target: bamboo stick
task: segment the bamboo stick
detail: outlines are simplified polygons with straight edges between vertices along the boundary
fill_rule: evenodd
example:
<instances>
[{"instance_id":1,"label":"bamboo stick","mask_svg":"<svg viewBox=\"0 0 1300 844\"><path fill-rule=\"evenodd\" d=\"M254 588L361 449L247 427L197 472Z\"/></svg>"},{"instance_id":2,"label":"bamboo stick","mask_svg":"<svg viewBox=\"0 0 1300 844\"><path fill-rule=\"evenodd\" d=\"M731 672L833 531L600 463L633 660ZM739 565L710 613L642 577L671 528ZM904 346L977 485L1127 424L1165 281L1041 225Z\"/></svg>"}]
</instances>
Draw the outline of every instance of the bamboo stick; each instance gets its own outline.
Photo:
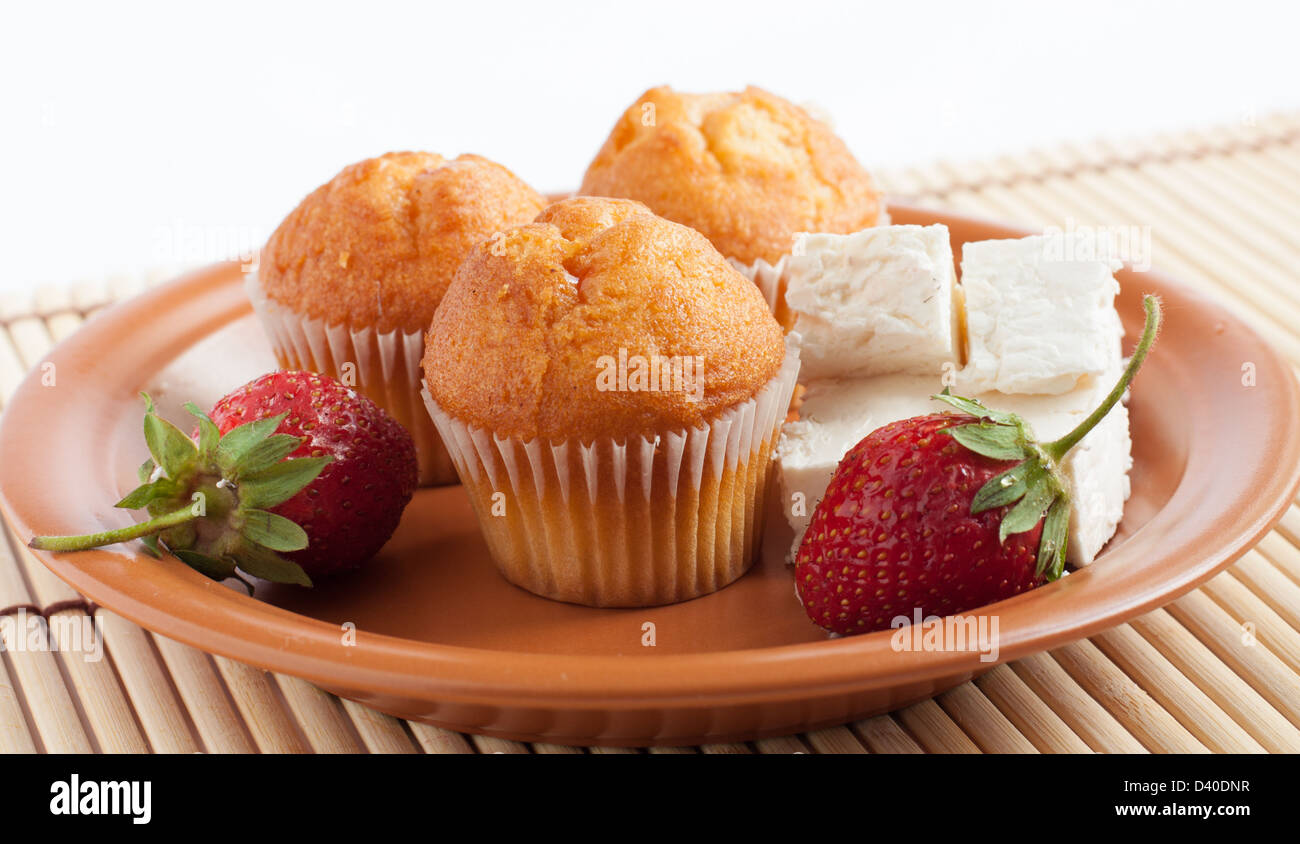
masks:
<instances>
[{"instance_id":1,"label":"bamboo stick","mask_svg":"<svg viewBox=\"0 0 1300 844\"><path fill-rule=\"evenodd\" d=\"M214 662L255 744L263 753L305 753L311 749L290 716L269 672L239 663L224 657L214 656Z\"/></svg>"},{"instance_id":2,"label":"bamboo stick","mask_svg":"<svg viewBox=\"0 0 1300 844\"><path fill-rule=\"evenodd\" d=\"M581 755L585 752L582 748L566 745L544 742L527 742L526 745L530 753L541 755ZM597 748L590 748L592 753L597 752Z\"/></svg>"},{"instance_id":3,"label":"bamboo stick","mask_svg":"<svg viewBox=\"0 0 1300 844\"><path fill-rule=\"evenodd\" d=\"M1051 651L1052 655L1075 680L1109 710L1121 724L1150 750L1160 752L1203 753L1209 750L1140 686L1111 661L1091 641L1083 640Z\"/></svg>"},{"instance_id":4,"label":"bamboo stick","mask_svg":"<svg viewBox=\"0 0 1300 844\"><path fill-rule=\"evenodd\" d=\"M1289 507L1275 531L1288 541L1293 546L1300 545L1300 508L1293 503Z\"/></svg>"},{"instance_id":5,"label":"bamboo stick","mask_svg":"<svg viewBox=\"0 0 1300 844\"><path fill-rule=\"evenodd\" d=\"M760 754L777 755L783 754L792 755L801 755L810 753L810 747L797 735L790 735L758 740L754 743L757 750Z\"/></svg>"},{"instance_id":6,"label":"bamboo stick","mask_svg":"<svg viewBox=\"0 0 1300 844\"><path fill-rule=\"evenodd\" d=\"M256 747L235 708L234 704L209 655L163 636L154 636L153 640L173 681L206 751L210 753L252 753Z\"/></svg>"},{"instance_id":7,"label":"bamboo stick","mask_svg":"<svg viewBox=\"0 0 1300 844\"><path fill-rule=\"evenodd\" d=\"M101 278L95 278L74 283L70 289L70 297L73 308L86 316L90 312L100 307L108 301L108 291L105 279Z\"/></svg>"},{"instance_id":8,"label":"bamboo stick","mask_svg":"<svg viewBox=\"0 0 1300 844\"><path fill-rule=\"evenodd\" d=\"M156 753L192 753L200 750L199 745L191 731L187 715L172 687L170 680L146 633L143 629L107 610L101 609L95 613L103 629L105 642L146 735Z\"/></svg>"},{"instance_id":9,"label":"bamboo stick","mask_svg":"<svg viewBox=\"0 0 1300 844\"><path fill-rule=\"evenodd\" d=\"M0 754L21 753L37 753L37 744L26 718L14 684L10 677L4 658L4 654L0 653Z\"/></svg>"},{"instance_id":10,"label":"bamboo stick","mask_svg":"<svg viewBox=\"0 0 1300 844\"><path fill-rule=\"evenodd\" d=\"M48 753L90 753L94 748L77 712L75 704L64 682L43 624L35 632L19 631L10 624L0 624L0 638L15 686L22 690L27 714L44 751ZM23 642L18 641L18 635L23 635Z\"/></svg>"},{"instance_id":11,"label":"bamboo stick","mask_svg":"<svg viewBox=\"0 0 1300 844\"><path fill-rule=\"evenodd\" d=\"M984 752L999 753L1038 753L1037 749L973 683L965 683L940 695L937 699L940 705L962 729Z\"/></svg>"},{"instance_id":12,"label":"bamboo stick","mask_svg":"<svg viewBox=\"0 0 1300 844\"><path fill-rule=\"evenodd\" d=\"M926 751L933 753L960 753L973 754L981 752L978 747L934 700L930 699L904 708L893 714Z\"/></svg>"},{"instance_id":13,"label":"bamboo stick","mask_svg":"<svg viewBox=\"0 0 1300 844\"><path fill-rule=\"evenodd\" d=\"M1258 545L1256 550L1249 551L1231 569L1232 575L1282 618L1293 631L1300 629L1300 587L1269 559L1260 554Z\"/></svg>"},{"instance_id":14,"label":"bamboo stick","mask_svg":"<svg viewBox=\"0 0 1300 844\"><path fill-rule=\"evenodd\" d=\"M806 734L806 740L816 753L825 754L864 754L869 752L867 747L847 727L837 726L810 732Z\"/></svg>"},{"instance_id":15,"label":"bamboo stick","mask_svg":"<svg viewBox=\"0 0 1300 844\"><path fill-rule=\"evenodd\" d=\"M124 692L112 661L108 658L106 637L95 618L80 609L58 611L50 616L50 633L52 644L57 648L73 697L81 706L84 717L83 722L91 732L99 750L106 753L148 753L151 747L142 732ZM83 625L97 625L91 631L99 646L87 652L84 648L87 629ZM74 642L60 641L58 633L71 629Z\"/></svg>"},{"instance_id":16,"label":"bamboo stick","mask_svg":"<svg viewBox=\"0 0 1300 844\"><path fill-rule=\"evenodd\" d=\"M396 754L411 754L419 752L402 726L402 722L392 716L381 713L354 701L343 699L342 704L367 751L371 753Z\"/></svg>"},{"instance_id":17,"label":"bamboo stick","mask_svg":"<svg viewBox=\"0 0 1300 844\"><path fill-rule=\"evenodd\" d=\"M7 524L0 528L0 612L16 607L35 605L35 600L24 578L10 543L11 534Z\"/></svg>"},{"instance_id":18,"label":"bamboo stick","mask_svg":"<svg viewBox=\"0 0 1300 844\"><path fill-rule=\"evenodd\" d=\"M1213 751L1225 753L1249 753L1264 752L1264 748L1153 646L1139 635L1130 625L1124 624L1093 637L1091 641L1108 657L1200 741Z\"/></svg>"},{"instance_id":19,"label":"bamboo stick","mask_svg":"<svg viewBox=\"0 0 1300 844\"><path fill-rule=\"evenodd\" d=\"M1269 606L1262 601L1229 571L1206 583L1201 589L1238 621L1238 632L1243 643L1247 645L1253 640L1273 651L1294 671L1300 672L1300 634Z\"/></svg>"},{"instance_id":20,"label":"bamboo stick","mask_svg":"<svg viewBox=\"0 0 1300 844\"><path fill-rule=\"evenodd\" d=\"M1021 679L1010 666L1003 664L975 680L976 686L1012 725L1041 752L1066 753L1092 753L1086 742L1071 729L1060 716Z\"/></svg>"},{"instance_id":21,"label":"bamboo stick","mask_svg":"<svg viewBox=\"0 0 1300 844\"><path fill-rule=\"evenodd\" d=\"M881 715L855 722L850 726L860 739L872 753L884 754L889 753L901 753L916 754L925 752L913 737L890 715Z\"/></svg>"},{"instance_id":22,"label":"bamboo stick","mask_svg":"<svg viewBox=\"0 0 1300 844\"><path fill-rule=\"evenodd\" d=\"M358 737L350 727L339 700L303 680L288 675L276 674L275 678L285 700L315 753L341 754L362 752L362 745Z\"/></svg>"},{"instance_id":23,"label":"bamboo stick","mask_svg":"<svg viewBox=\"0 0 1300 844\"><path fill-rule=\"evenodd\" d=\"M1064 721L1069 728L1094 751L1112 753L1146 753L1146 749L1116 718L1069 675L1061 665L1048 654L1040 653L1023 658L1010 664L1011 669L1035 695Z\"/></svg>"},{"instance_id":24,"label":"bamboo stick","mask_svg":"<svg viewBox=\"0 0 1300 844\"><path fill-rule=\"evenodd\" d=\"M1196 590L1169 605L1168 612L1189 630L1219 658L1285 716L1293 725L1300 726L1300 697L1295 694L1300 684L1300 676L1274 653L1255 639L1243 636L1241 624L1202 590Z\"/></svg>"},{"instance_id":25,"label":"bamboo stick","mask_svg":"<svg viewBox=\"0 0 1300 844\"><path fill-rule=\"evenodd\" d=\"M1133 628L1177 667L1178 671L1193 682L1270 752L1300 753L1300 731L1245 681L1214 655L1210 649L1163 608L1131 621Z\"/></svg>"},{"instance_id":26,"label":"bamboo stick","mask_svg":"<svg viewBox=\"0 0 1300 844\"><path fill-rule=\"evenodd\" d=\"M1207 187L1218 186L1233 197L1234 204L1245 218L1254 220L1280 238L1284 247L1290 248L1285 228L1280 222L1293 214L1300 195L1292 195L1287 186L1276 179L1264 180L1258 171L1247 164L1245 155L1225 157L1211 157L1196 163L1200 166L1186 166L1179 170Z\"/></svg>"},{"instance_id":27,"label":"bamboo stick","mask_svg":"<svg viewBox=\"0 0 1300 844\"><path fill-rule=\"evenodd\" d=\"M430 754L474 754L474 748L464 735L444 728L418 722L410 721L406 723L423 751Z\"/></svg>"},{"instance_id":28,"label":"bamboo stick","mask_svg":"<svg viewBox=\"0 0 1300 844\"><path fill-rule=\"evenodd\" d=\"M509 754L527 754L531 751L525 743L488 736L474 735L469 738L480 754L504 755Z\"/></svg>"},{"instance_id":29,"label":"bamboo stick","mask_svg":"<svg viewBox=\"0 0 1300 844\"><path fill-rule=\"evenodd\" d=\"M713 743L701 745L698 750L703 754L712 755L739 755L752 754L752 751L747 744L739 743Z\"/></svg>"},{"instance_id":30,"label":"bamboo stick","mask_svg":"<svg viewBox=\"0 0 1300 844\"><path fill-rule=\"evenodd\" d=\"M1263 149L1227 159L1234 166L1234 172L1245 173L1270 194L1292 203L1300 199L1300 172L1291 171L1280 162L1270 158L1270 150Z\"/></svg>"},{"instance_id":31,"label":"bamboo stick","mask_svg":"<svg viewBox=\"0 0 1300 844\"><path fill-rule=\"evenodd\" d=\"M1260 151L1261 157L1289 182L1300 179L1300 153L1297 152L1297 148L1292 146L1277 146Z\"/></svg>"},{"instance_id":32,"label":"bamboo stick","mask_svg":"<svg viewBox=\"0 0 1300 844\"><path fill-rule=\"evenodd\" d=\"M1300 586L1300 550L1280 533L1275 531L1266 535L1255 548L1253 553L1261 554L1270 562L1277 573L1286 579L1278 582L1289 598L1287 604L1294 607L1294 590ZM1293 625L1300 628L1300 622L1295 622L1293 616Z\"/></svg>"}]
</instances>

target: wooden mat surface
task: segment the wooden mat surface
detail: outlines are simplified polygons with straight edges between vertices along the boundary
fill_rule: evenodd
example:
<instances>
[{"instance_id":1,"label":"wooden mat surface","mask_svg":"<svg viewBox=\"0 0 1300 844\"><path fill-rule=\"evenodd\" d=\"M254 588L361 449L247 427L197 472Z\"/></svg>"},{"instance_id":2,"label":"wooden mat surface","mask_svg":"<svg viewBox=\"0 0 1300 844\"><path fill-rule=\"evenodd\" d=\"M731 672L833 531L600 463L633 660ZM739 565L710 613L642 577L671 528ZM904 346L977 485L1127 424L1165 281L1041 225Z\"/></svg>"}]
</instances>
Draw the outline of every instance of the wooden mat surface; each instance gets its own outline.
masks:
<instances>
[{"instance_id":1,"label":"wooden mat surface","mask_svg":"<svg viewBox=\"0 0 1300 844\"><path fill-rule=\"evenodd\" d=\"M1169 606L1084 641L1002 666L941 696L883 716L817 732L751 743L648 751L702 753L1021 752L1300 752L1300 509L1293 503L1280 526L1226 572ZM946 163L879 175L893 197L1036 227L1078 225L1149 227L1154 265L1216 296L1247 319L1297 366L1300 359L1300 112L1205 131L1119 142L1068 145L990 161ZM8 640L0 657L0 752L235 752L518 753L647 752L526 744L467 735L395 719L325 693L301 680L271 673L180 645L99 609L108 657L95 663L50 647L49 638L17 648ZM98 309L167 276L48 288L0 301L0 409L26 371ZM61 619L84 616L89 607L31 557L7 530L0 538L0 613L42 613L57 636Z\"/></svg>"}]
</instances>

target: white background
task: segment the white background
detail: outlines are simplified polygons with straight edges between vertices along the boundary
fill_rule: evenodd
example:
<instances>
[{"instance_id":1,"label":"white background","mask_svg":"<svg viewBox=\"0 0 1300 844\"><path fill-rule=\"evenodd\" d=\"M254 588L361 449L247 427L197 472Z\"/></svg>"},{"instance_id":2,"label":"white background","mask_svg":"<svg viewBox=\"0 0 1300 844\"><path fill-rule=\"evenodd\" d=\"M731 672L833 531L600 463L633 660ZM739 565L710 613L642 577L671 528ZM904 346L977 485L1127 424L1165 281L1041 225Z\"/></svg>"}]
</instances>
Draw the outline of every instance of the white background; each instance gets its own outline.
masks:
<instances>
[{"instance_id":1,"label":"white background","mask_svg":"<svg viewBox=\"0 0 1300 844\"><path fill-rule=\"evenodd\" d=\"M0 26L0 248L5 258L0 291L168 264L205 262L257 246L304 194L353 160L398 148L478 153L500 160L541 190L573 187L619 113L650 85L668 83L685 90L723 90L755 83L796 101L820 104L866 166L892 166L935 158L964 159L1060 141L1234 121L1300 104L1295 2L1185 2L782 2L477 2L450 4L359 3L351 6L225 2L200 9L178 3L85 5L7 3Z\"/></svg>"}]
</instances>

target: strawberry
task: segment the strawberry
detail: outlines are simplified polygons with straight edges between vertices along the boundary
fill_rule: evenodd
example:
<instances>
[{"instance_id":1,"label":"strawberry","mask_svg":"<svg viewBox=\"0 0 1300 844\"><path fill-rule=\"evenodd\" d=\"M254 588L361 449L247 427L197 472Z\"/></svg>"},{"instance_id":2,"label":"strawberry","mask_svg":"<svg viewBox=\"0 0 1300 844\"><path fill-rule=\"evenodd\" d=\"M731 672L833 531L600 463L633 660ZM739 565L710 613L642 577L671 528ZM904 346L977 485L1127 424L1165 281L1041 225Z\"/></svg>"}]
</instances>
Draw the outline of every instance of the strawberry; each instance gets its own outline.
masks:
<instances>
[{"instance_id":1,"label":"strawberry","mask_svg":"<svg viewBox=\"0 0 1300 844\"><path fill-rule=\"evenodd\" d=\"M1058 441L1039 444L1028 424L1016 415L992 410L974 400L951 395L947 389L934 397L958 410L917 417L889 424L869 434L842 459L822 500L816 508L796 556L796 591L809 617L821 627L843 635L889 628L894 618L956 614L1007 598L1062 576L1071 505L1060 467L1062 459L1120 400L1153 344L1162 315L1156 297L1144 297L1147 324L1134 354L1119 381L1096 410Z\"/></svg>"},{"instance_id":2,"label":"strawberry","mask_svg":"<svg viewBox=\"0 0 1300 844\"><path fill-rule=\"evenodd\" d=\"M163 548L200 572L217 580L234 577L252 589L236 570L270 581L311 585L311 578L357 567L372 557L392 535L416 485L416 461L412 437L382 408L333 379L313 373L285 371L265 375L221 398L209 416L191 403L185 407L199 421L192 437L158 416L147 394L144 433L152 458L139 468L140 485L115 505L127 509L147 508L149 521L85 537L34 537L30 547L58 551L80 550L141 538L154 556Z\"/></svg>"}]
</instances>

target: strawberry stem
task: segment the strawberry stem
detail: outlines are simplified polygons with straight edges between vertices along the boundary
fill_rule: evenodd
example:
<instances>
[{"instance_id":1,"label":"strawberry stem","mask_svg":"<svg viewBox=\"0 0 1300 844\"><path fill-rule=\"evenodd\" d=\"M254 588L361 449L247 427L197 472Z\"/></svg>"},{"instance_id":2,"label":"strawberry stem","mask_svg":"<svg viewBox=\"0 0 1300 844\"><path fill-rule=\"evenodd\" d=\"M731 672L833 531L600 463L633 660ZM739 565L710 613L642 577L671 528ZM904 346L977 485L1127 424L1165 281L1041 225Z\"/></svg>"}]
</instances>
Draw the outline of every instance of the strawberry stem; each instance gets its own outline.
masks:
<instances>
[{"instance_id":1,"label":"strawberry stem","mask_svg":"<svg viewBox=\"0 0 1300 844\"><path fill-rule=\"evenodd\" d=\"M1102 403L1076 427L1060 439L1043 445L1043 450L1058 464L1073 446L1085 437L1113 408L1120 400L1143 363L1158 333L1162 314L1159 298L1149 294L1143 297L1146 320L1143 332L1134 353L1121 377Z\"/></svg>"},{"instance_id":2,"label":"strawberry stem","mask_svg":"<svg viewBox=\"0 0 1300 844\"><path fill-rule=\"evenodd\" d=\"M109 531L77 536L36 536L29 542L29 547L40 550L61 551L79 551L127 541L150 535L197 518L191 505L156 517L144 522Z\"/></svg>"}]
</instances>

